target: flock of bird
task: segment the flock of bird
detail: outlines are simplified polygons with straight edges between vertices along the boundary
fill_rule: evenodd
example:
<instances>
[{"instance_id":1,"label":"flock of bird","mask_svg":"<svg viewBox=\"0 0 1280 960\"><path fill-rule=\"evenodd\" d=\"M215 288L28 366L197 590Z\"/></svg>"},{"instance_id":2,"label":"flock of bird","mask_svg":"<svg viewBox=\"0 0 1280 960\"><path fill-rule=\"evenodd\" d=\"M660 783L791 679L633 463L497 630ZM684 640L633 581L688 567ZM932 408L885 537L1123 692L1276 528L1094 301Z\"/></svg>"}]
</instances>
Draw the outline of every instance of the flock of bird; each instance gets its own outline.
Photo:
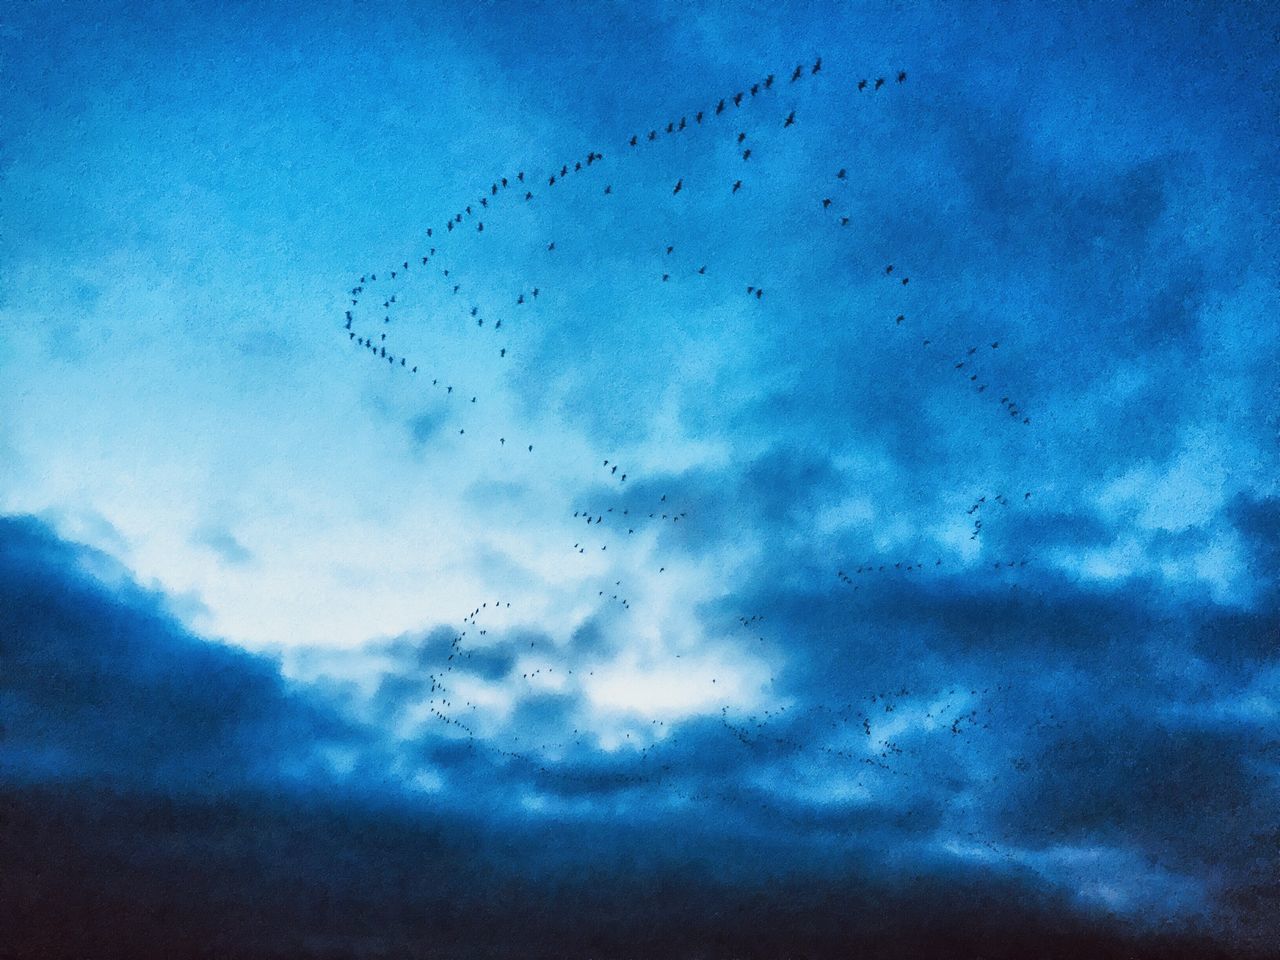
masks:
<instances>
[{"instance_id":1,"label":"flock of bird","mask_svg":"<svg viewBox=\"0 0 1280 960\"><path fill-rule=\"evenodd\" d=\"M722 705L713 728L757 756L802 755L844 765L858 777L889 776L925 781L929 775L920 746L907 746L899 737L904 713L926 730L952 739L991 732L996 711L1012 703L1013 685L1005 684L969 688L953 685L923 689L898 688L871 692L838 705L815 704L798 710L785 704L747 714ZM535 731L511 735L509 747L499 746L477 729L483 715L480 703L468 699L457 702L450 683L457 675L469 673L475 651L466 640L470 630L479 638L489 633L481 618L511 610L510 601L483 602L461 618L463 628L451 638L439 670L430 674L428 712L433 721L463 737L468 748L522 768L548 784L588 783L601 787L599 770L578 770L572 760L586 756L594 745L589 731L579 728L561 732L560 740L538 740ZM702 802L716 799L742 802L742 795L726 789L715 793L684 781L679 761L687 748L680 725L653 717L639 728L622 733L621 740L634 745L633 759L620 761L608 772L607 783L615 791L662 786L673 802ZM511 675L531 687L550 681L559 672L567 678L574 676L575 670L566 660L553 661L559 650L535 654L540 640L530 639L526 649L542 659L512 660ZM776 813L768 797L756 795L749 800L763 815ZM740 626L750 630L766 619L761 613L736 618ZM1030 768L1024 758L1014 757L1009 764L1014 774L1024 774ZM992 783L1006 775L998 771L991 775ZM1046 722L1062 725L1050 712ZM590 667L580 672L593 677ZM706 728L697 735L706 740Z\"/></svg>"},{"instance_id":2,"label":"flock of bird","mask_svg":"<svg viewBox=\"0 0 1280 960\"><path fill-rule=\"evenodd\" d=\"M493 337L483 351L501 364L515 348L509 334L547 296L541 284L528 283L498 305L466 285L450 257L465 233L479 240L510 205L541 202L570 179L638 162L649 144L709 129L768 97L776 104L778 91L822 73L822 57L780 75L771 74L707 105L633 134L608 155L595 149L534 174L523 170L499 177L442 221L425 229L423 248L388 268L365 271L349 289L342 327L348 342L366 358L417 379L463 417L457 435L533 453L536 445L527 437L516 440L513 429L486 436L465 430L465 412L481 404L482 394L465 389L447 373L395 346L398 328L411 321L403 310L421 276L458 304L457 316L479 335ZM476 650L466 638L488 637L480 619L511 605L487 601L469 612L430 679L430 716L475 744L480 705L470 700L455 701L451 686L456 671L465 671ZM822 745L816 749L834 760L853 760L888 771L904 750L887 733L870 753L861 745L888 716L909 692L871 694L861 710L852 701L837 709L815 707L832 730L856 733L844 746ZM665 493L655 501L577 508L571 516L584 530L572 547L573 553L602 552L652 526L679 524L690 512L668 505ZM737 720L723 709L720 726L747 749L764 743L796 750L810 749L812 743L779 731L799 723L782 708ZM839 582L856 590L878 576L916 574L945 566L940 557L930 563L916 559L870 560L836 571ZM981 726L975 701L934 703L945 691L931 691L922 697L932 705L922 714L926 723L956 737ZM992 387L991 378L980 373L983 353L1000 349L999 339L953 351L952 368L981 395ZM566 741L495 752L546 777L557 775L545 757L571 747ZM679 734L663 721L653 720L652 736L638 746L642 759L678 748ZM667 284L676 276L707 276L708 264L696 258L680 269L675 243L667 243L660 278ZM525 650L525 662L516 667L523 683L539 683L558 669L549 659L535 663ZM1003 494L979 497L967 512L973 519L972 540L982 535L982 509L1011 504ZM602 479L622 487L636 472L611 458L599 460ZM598 589L596 597L630 611L632 602L620 578ZM753 169L752 159L760 148L740 127L732 136L744 171ZM828 192L817 204L843 228L851 225L853 213ZM912 278L892 262L883 267L883 277L906 297ZM672 196L715 187L684 175L670 179ZM999 401L1013 421L1032 423L1022 405L1004 391ZM891 82L879 75L857 81L853 94L874 95ZM776 129L785 132L797 126L797 109L788 105L777 111ZM745 173L722 185L729 202L744 189ZM738 616L740 627L759 635L762 614ZM748 299L764 302L766 289L757 281L744 286ZM918 325L905 303L894 319L895 327ZM1027 566L1026 559L994 561L996 570ZM835 184L849 182L847 165L830 174ZM556 255L555 239L539 240L547 256ZM615 181L604 179L600 196L613 197ZM922 348L936 351L936 336L922 338ZM560 675L574 676L572 665L560 662ZM908 73L898 70L892 82L905 84ZM661 777L669 768L660 766L645 777ZM577 744L586 732L574 731Z\"/></svg>"}]
</instances>

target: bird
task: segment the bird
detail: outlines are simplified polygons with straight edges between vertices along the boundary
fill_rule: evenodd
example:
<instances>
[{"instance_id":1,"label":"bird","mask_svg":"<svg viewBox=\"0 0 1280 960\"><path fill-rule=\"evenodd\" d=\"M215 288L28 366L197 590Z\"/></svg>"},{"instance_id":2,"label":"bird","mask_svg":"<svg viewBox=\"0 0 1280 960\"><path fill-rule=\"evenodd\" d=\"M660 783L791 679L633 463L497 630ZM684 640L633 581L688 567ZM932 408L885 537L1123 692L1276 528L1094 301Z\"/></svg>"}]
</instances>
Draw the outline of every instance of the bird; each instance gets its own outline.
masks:
<instances>
[{"instance_id":1,"label":"bird","mask_svg":"<svg viewBox=\"0 0 1280 960\"><path fill-rule=\"evenodd\" d=\"M875 91L879 89L884 85L885 81L883 77L881 77L876 79L874 86Z\"/></svg>"},{"instance_id":2,"label":"bird","mask_svg":"<svg viewBox=\"0 0 1280 960\"><path fill-rule=\"evenodd\" d=\"M866 79L862 79L858 82L857 87L859 91L865 90L866 86L868 85L868 81Z\"/></svg>"},{"instance_id":3,"label":"bird","mask_svg":"<svg viewBox=\"0 0 1280 960\"><path fill-rule=\"evenodd\" d=\"M906 71L900 71L897 75L897 82L900 83L905 82L907 75Z\"/></svg>"},{"instance_id":4,"label":"bird","mask_svg":"<svg viewBox=\"0 0 1280 960\"><path fill-rule=\"evenodd\" d=\"M673 189L673 195L677 194L681 191L683 183L682 177L677 182Z\"/></svg>"},{"instance_id":5,"label":"bird","mask_svg":"<svg viewBox=\"0 0 1280 960\"><path fill-rule=\"evenodd\" d=\"M742 180L737 180L733 185L731 193L737 193L742 187Z\"/></svg>"},{"instance_id":6,"label":"bird","mask_svg":"<svg viewBox=\"0 0 1280 960\"><path fill-rule=\"evenodd\" d=\"M822 59L819 55L811 69L811 74L815 75L820 72L822 63Z\"/></svg>"},{"instance_id":7,"label":"bird","mask_svg":"<svg viewBox=\"0 0 1280 960\"><path fill-rule=\"evenodd\" d=\"M793 110L787 117L784 122L784 128L794 125L795 119L795 111Z\"/></svg>"}]
</instances>

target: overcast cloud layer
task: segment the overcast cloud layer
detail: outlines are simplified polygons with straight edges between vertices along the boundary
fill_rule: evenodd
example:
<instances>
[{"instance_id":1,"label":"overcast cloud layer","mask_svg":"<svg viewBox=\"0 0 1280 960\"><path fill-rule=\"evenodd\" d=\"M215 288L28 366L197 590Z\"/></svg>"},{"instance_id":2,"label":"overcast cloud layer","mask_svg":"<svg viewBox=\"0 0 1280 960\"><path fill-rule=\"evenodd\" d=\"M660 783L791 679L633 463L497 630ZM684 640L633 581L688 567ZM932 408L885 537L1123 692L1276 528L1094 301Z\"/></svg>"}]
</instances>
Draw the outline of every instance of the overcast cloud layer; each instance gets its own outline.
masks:
<instances>
[{"instance_id":1,"label":"overcast cloud layer","mask_svg":"<svg viewBox=\"0 0 1280 960\"><path fill-rule=\"evenodd\" d=\"M1280 462L1280 343L1275 158L1279 21L1262 6L817 6L234 6L38 4L4 15L0 239L0 796L0 919L19 956L1070 956L1271 955L1280 941Z\"/></svg>"}]
</instances>

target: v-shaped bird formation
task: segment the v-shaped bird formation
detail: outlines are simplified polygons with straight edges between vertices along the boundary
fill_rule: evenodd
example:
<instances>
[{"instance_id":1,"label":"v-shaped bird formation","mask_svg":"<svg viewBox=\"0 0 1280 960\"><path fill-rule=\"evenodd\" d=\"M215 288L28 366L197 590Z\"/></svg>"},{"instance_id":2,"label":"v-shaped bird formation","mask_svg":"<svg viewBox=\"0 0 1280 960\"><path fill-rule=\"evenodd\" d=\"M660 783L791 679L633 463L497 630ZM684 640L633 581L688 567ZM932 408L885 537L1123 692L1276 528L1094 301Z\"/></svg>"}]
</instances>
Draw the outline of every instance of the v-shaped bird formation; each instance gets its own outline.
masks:
<instances>
[{"instance_id":1,"label":"v-shaped bird formation","mask_svg":"<svg viewBox=\"0 0 1280 960\"><path fill-rule=\"evenodd\" d=\"M764 158L780 148L804 150L806 97L881 98L908 81L906 70L863 77L840 88L822 87L830 75L819 56L620 136L616 143L498 175L423 229L417 247L394 262L362 271L346 292L341 331L356 356L406 378L445 405L462 456L473 443L536 459L539 439L480 415L490 397L466 378L482 358L499 378L521 357L523 328L555 323L564 291L537 274L521 278L486 260L486 246L496 234L525 247L534 266L568 255L556 236L540 233L511 240L507 223L529 223L520 210L556 204L572 189L577 200L603 206L646 191L654 204L715 203L728 230L771 185L755 178ZM986 690L905 691L870 694L801 719L781 710L738 718L723 707L720 726L745 749L780 748L821 753L828 761L860 763L901 775L913 775L884 718L908 704L947 737L971 736L991 726L983 718L999 705ZM1030 428L1033 418L988 362L996 352L1011 353L996 332L983 343L961 343L949 334L944 292L933 288L926 266L915 276L907 257L867 268L867 281L881 283L892 310L877 323L933 358L938 378L952 378L982 402L998 402L1012 423ZM699 503L667 501L638 470L610 455L596 460L597 501L565 505L578 530L566 556L587 559L647 538L651 549L633 555L635 577L666 576L663 533L699 516ZM767 312L786 286L783 276L733 276L734 266L718 264L715 249L672 240L652 249L653 273L638 283L654 285L654 295L678 298L714 280L726 280L754 309ZM504 631L480 625L495 613L510 616L510 602L486 600L470 611L430 677L430 715L479 750L474 703L453 692L452 681L468 670L475 642L488 646ZM833 231L824 245L875 227L860 210L855 160L851 157L821 176L803 210L811 228ZM958 577L953 562L931 555L882 556L874 549L861 557L834 560L836 583L849 591L887 589L896 578ZM593 673L566 650L538 649L533 641L513 654L521 682L535 687ZM518 751L485 747L546 777L559 775L548 757L567 755L582 738L576 729L562 741L524 744ZM646 780L663 783L669 769L660 759L680 750L679 735L657 718L649 737L635 746L655 761ZM978 541L993 510L1016 510L1033 495L981 494L966 510L970 541ZM595 586L594 601L628 616L637 608L626 579L611 576ZM469 369L451 370L435 351L414 346L412 334L429 345L431 336L462 337ZM732 150L732 174L713 180L688 159L697 151ZM738 615L738 624L758 644L772 643L763 613ZM1031 560L1018 556L988 560L990 575L1023 571ZM849 739L848 748L804 736L818 721ZM873 737L875 755L852 745ZM672 780L673 794L694 801L679 782Z\"/></svg>"}]
</instances>

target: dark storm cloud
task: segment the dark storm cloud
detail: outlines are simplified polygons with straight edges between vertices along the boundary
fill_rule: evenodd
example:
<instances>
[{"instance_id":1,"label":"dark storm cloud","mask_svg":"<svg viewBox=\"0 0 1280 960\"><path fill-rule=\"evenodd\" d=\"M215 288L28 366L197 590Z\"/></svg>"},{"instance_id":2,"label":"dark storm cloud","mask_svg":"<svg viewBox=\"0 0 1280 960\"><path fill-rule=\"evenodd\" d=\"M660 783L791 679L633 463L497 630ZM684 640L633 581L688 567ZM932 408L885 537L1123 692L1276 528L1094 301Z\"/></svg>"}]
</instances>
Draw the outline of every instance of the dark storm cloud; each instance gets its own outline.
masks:
<instances>
[{"instance_id":1,"label":"dark storm cloud","mask_svg":"<svg viewBox=\"0 0 1280 960\"><path fill-rule=\"evenodd\" d=\"M293 693L273 661L192 636L167 613L163 598L138 587L107 557L63 542L33 518L0 518L0 648L5 664L2 692L6 708L8 732L2 750L17 777L72 779L92 777L125 784L217 789L278 780L290 765L311 766L316 748L354 742L355 732L326 710Z\"/></svg>"},{"instance_id":2,"label":"dark storm cloud","mask_svg":"<svg viewBox=\"0 0 1280 960\"><path fill-rule=\"evenodd\" d=\"M251 837L269 847L251 857L280 882L323 885L341 906L325 922L350 956L360 956L349 921L370 887L390 898L375 912L413 910L420 916L450 916L438 890L448 888L474 911L497 886L513 894L537 937L565 935L553 920L584 857L611 894L596 905L611 912L665 876L690 895L699 872L748 835L775 851L768 860L738 859L707 895L656 912L663 944L732 943L751 956L741 925L677 927L692 902L746 910L766 869L786 874L795 902L767 921L791 943L811 943L814 950L882 949L885 956L909 955L904 926L877 947L864 928L834 923L829 882L835 876L890 898L917 923L919 897L896 889L899 868L945 886L963 880L977 904L1008 883L1017 903L991 931L964 910L941 924L962 941L992 936L992 955L1014 955L1019 938L1061 929L1064 946L1115 936L1067 901L1031 893L1018 874L923 856L907 867L891 866L883 851L928 839L954 816L947 794L984 785L981 767L1000 751L970 730L935 750L899 734L907 750L872 767L822 736L867 714L879 725L887 714L850 692L852 671L870 695L888 690L904 710L924 681L960 676L961 684L1017 680L990 716L1034 763L998 787L1008 808L986 827L1011 845L1134 843L1183 873L1207 868L1215 834L1232 829L1266 830L1276 810L1264 777L1267 737L1231 719L1180 728L1158 715L1178 700L1162 684L1096 677L1074 650L1116 633L1140 651L1157 626L1138 612L1153 602L1147 594L1115 588L1096 598L1062 583L1059 606L1045 612L1042 599L978 592L960 605L953 589L901 588L862 607L860 628L805 595L788 607L770 593L797 669L782 678L796 702L790 715L730 715L687 722L644 750L607 754L579 742L552 763L531 744L514 752L478 741L431 737L419 741L415 755L461 784L487 814L451 803L423 821L413 793L380 770L387 757L319 692L290 687L271 662L195 638L168 619L158 597L139 589L103 558L58 541L32 519L7 519L0 554L9 716L5 753L22 786L9 791L8 807L23 823L38 803L56 817L59 854L89 871L43 887L83 916L82 934L125 942L105 931L91 876L105 863L108 839L162 814L184 840L171 853L153 849L128 868L137 882L126 909L168 910L168 921L137 920L144 928L207 938L232 952L253 941L213 933L221 914L162 892L157 879L198 869L182 850L210 849L195 887L209 897L248 913L256 883L234 866ZM443 627L422 641L384 645L407 669L385 675L374 699L390 708L421 695L421 676L449 646L450 631ZM867 771L875 802L813 801L792 784L822 764ZM538 847L542 829L513 803L522 790L580 805L554 856ZM858 654L867 614L887 627L891 609L917 611L898 632L928 653L903 670L901 655ZM515 721L530 740L564 734L579 703L571 696L547 694L522 703ZM648 796L695 805L696 819L659 805L625 837L595 835L587 824L629 798L643 804ZM1220 889L1238 900L1260 897L1244 843L1219 859ZM363 785L344 787L314 756L335 745L357 749ZM803 849L818 836L862 838L830 861L821 880ZM285 919L259 935L293 938L311 895L271 900ZM645 868L616 873L650 833L682 837L670 854L644 855ZM999 657L984 671L957 657L993 632L1003 635ZM504 866L461 867L462 850L505 849ZM406 846L443 843L433 867L410 870ZM22 943L52 936L37 910L21 915ZM549 871L561 878L556 897L535 894L526 882ZM226 800L216 814L194 798L211 784ZM452 934L472 943L480 928L454 914ZM322 787L337 807L288 798ZM709 809L719 810L720 838L702 831ZM1029 627L1058 621L1052 643ZM97 809L98 828L88 831L85 803ZM1254 519L1265 509L1240 504L1237 514ZM423 919L402 928L408 937L423 935ZM1191 609L1183 619L1201 622L1213 611ZM94 783L113 784L114 794L91 793ZM1058 680L1035 683L1047 665ZM838 714L841 697L859 708ZM1061 669L1077 671L1064 688ZM302 766L302 780L281 773Z\"/></svg>"}]
</instances>

